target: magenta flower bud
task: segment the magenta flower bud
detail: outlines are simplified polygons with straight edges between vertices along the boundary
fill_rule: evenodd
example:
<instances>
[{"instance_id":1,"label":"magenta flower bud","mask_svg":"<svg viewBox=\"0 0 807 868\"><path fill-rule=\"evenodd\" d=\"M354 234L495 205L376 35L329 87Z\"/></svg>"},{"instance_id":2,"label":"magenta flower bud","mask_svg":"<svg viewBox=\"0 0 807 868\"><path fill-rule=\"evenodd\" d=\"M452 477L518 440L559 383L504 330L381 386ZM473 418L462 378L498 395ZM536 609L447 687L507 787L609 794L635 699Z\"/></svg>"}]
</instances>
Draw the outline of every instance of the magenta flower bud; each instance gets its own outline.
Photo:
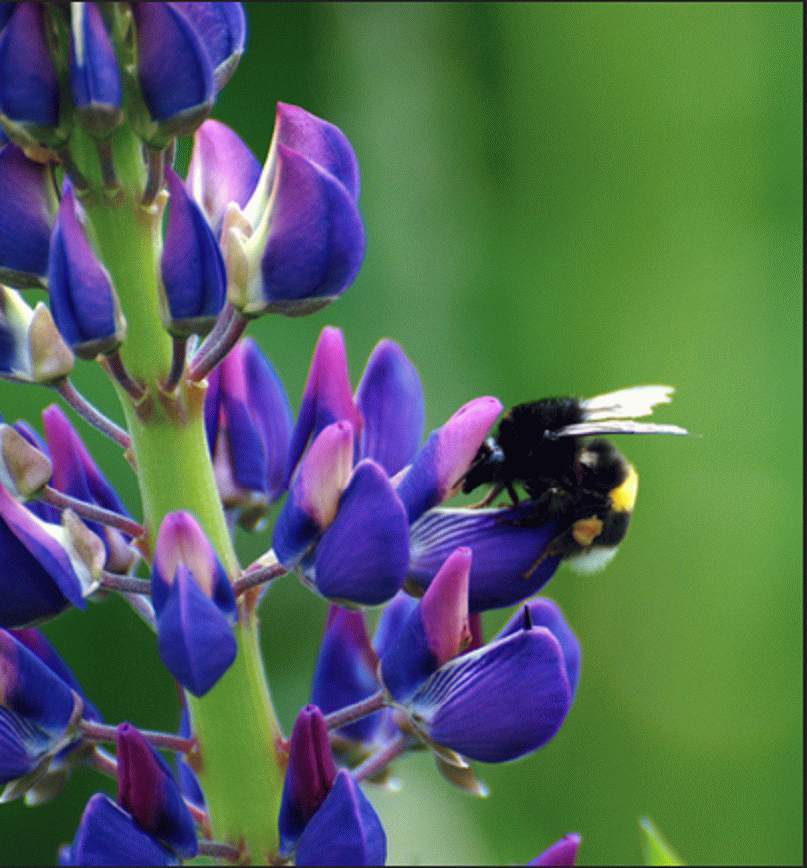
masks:
<instances>
[{"instance_id":1,"label":"magenta flower bud","mask_svg":"<svg viewBox=\"0 0 807 868\"><path fill-rule=\"evenodd\" d=\"M471 550L460 547L449 557L381 659L379 673L386 690L396 702L402 703L410 699L424 682L438 669L451 660L469 644L471 638L468 609L468 581L471 564Z\"/></svg>"},{"instance_id":2,"label":"magenta flower bud","mask_svg":"<svg viewBox=\"0 0 807 868\"><path fill-rule=\"evenodd\" d=\"M353 866L384 865L386 858L386 837L380 820L370 802L347 771L341 770L337 775L333 788L307 825L300 839L295 860L297 865L314 865Z\"/></svg>"},{"instance_id":3,"label":"magenta flower bud","mask_svg":"<svg viewBox=\"0 0 807 868\"><path fill-rule=\"evenodd\" d=\"M73 525L79 519L66 517L62 526L42 520L16 500L0 484L0 549L4 555L5 579L0 585L0 627L19 627L56 616L72 604L81 609L85 608L85 597L98 588L98 578L103 565L104 551L100 540L82 525L83 533Z\"/></svg>"},{"instance_id":4,"label":"magenta flower bud","mask_svg":"<svg viewBox=\"0 0 807 868\"><path fill-rule=\"evenodd\" d=\"M224 262L217 242L198 205L189 198L182 182L170 167L166 166L165 172L169 195L167 230L161 257L161 272L164 295L161 306L161 316L164 326L173 336L182 337L209 332L224 304L226 277Z\"/></svg>"},{"instance_id":5,"label":"magenta flower bud","mask_svg":"<svg viewBox=\"0 0 807 868\"><path fill-rule=\"evenodd\" d=\"M9 143L0 148L0 280L21 288L46 288L48 257L52 220L59 205L47 165L28 159L17 145Z\"/></svg>"},{"instance_id":6,"label":"magenta flower bud","mask_svg":"<svg viewBox=\"0 0 807 868\"><path fill-rule=\"evenodd\" d=\"M298 714L289 744L289 759L284 782L283 793L278 820L280 836L280 855L287 858L292 856L304 828L323 802L333 786L337 772L322 712L316 705L307 705Z\"/></svg>"},{"instance_id":7,"label":"magenta flower bud","mask_svg":"<svg viewBox=\"0 0 807 868\"><path fill-rule=\"evenodd\" d=\"M335 518L325 531L316 547L313 574L310 570L304 575L322 596L341 605L356 606L379 605L388 601L400 590L405 579L409 552L408 524L405 510L383 469L371 459L364 459L356 467L340 502Z\"/></svg>"},{"instance_id":8,"label":"magenta flower bud","mask_svg":"<svg viewBox=\"0 0 807 868\"><path fill-rule=\"evenodd\" d=\"M59 120L59 89L56 71L53 65L47 43L44 20L45 10L44 4L33 2L17 3L0 36L0 118L25 131L30 130L32 140L37 141L38 128L56 127Z\"/></svg>"},{"instance_id":9,"label":"magenta flower bud","mask_svg":"<svg viewBox=\"0 0 807 868\"><path fill-rule=\"evenodd\" d=\"M242 209L246 206L261 176L261 164L234 131L219 121L208 119L196 130L186 184L193 198L202 209L208 223L219 237L228 204L232 202Z\"/></svg>"},{"instance_id":10,"label":"magenta flower bud","mask_svg":"<svg viewBox=\"0 0 807 868\"><path fill-rule=\"evenodd\" d=\"M384 339L377 344L369 359L356 392L355 402L363 422L358 454L376 460L391 477L410 463L418 448L422 436L425 414L423 391L417 371L398 345L392 341Z\"/></svg>"},{"instance_id":11,"label":"magenta flower bud","mask_svg":"<svg viewBox=\"0 0 807 868\"><path fill-rule=\"evenodd\" d=\"M427 510L437 505L458 492L463 477L493 423L502 411L502 404L495 397L481 397L469 402L462 407L440 428L433 432L415 456L411 465L397 486L399 495L407 507L410 522L414 522Z\"/></svg>"},{"instance_id":12,"label":"magenta flower bud","mask_svg":"<svg viewBox=\"0 0 807 868\"><path fill-rule=\"evenodd\" d=\"M0 284L0 376L13 382L23 382L53 385L63 382L73 369L74 356L60 334L47 307L40 301L33 311L16 291Z\"/></svg>"},{"instance_id":13,"label":"magenta flower bud","mask_svg":"<svg viewBox=\"0 0 807 868\"><path fill-rule=\"evenodd\" d=\"M257 316L267 311L294 316L320 309L338 296L354 280L364 256L364 232L357 206L358 174L355 157L348 141L337 128L295 107L279 104L272 144L257 187L244 210L232 205L225 216L223 245L230 281L227 299L246 316Z\"/></svg>"},{"instance_id":14,"label":"magenta flower bud","mask_svg":"<svg viewBox=\"0 0 807 868\"><path fill-rule=\"evenodd\" d=\"M96 3L87 2L71 9L72 21L69 63L71 93L79 121L91 136L100 139L107 137L123 121L122 100L122 87L117 58L100 12Z\"/></svg>"},{"instance_id":15,"label":"magenta flower bud","mask_svg":"<svg viewBox=\"0 0 807 868\"><path fill-rule=\"evenodd\" d=\"M0 783L5 784L20 778L26 779L9 793L4 794L4 800L20 795L40 777L47 772L50 761L71 742L80 740L75 728L82 716L83 702L79 695L52 670L9 631L0 629L0 749Z\"/></svg>"},{"instance_id":16,"label":"magenta flower bud","mask_svg":"<svg viewBox=\"0 0 807 868\"><path fill-rule=\"evenodd\" d=\"M217 485L225 508L236 512L240 524L248 529L257 528L269 507L285 492L285 479L293 420L283 385L273 367L251 339L245 339L237 344L208 378L208 389L205 399L205 421Z\"/></svg>"},{"instance_id":17,"label":"magenta flower bud","mask_svg":"<svg viewBox=\"0 0 807 868\"><path fill-rule=\"evenodd\" d=\"M312 701L325 715L366 699L379 689L376 673L378 660L370 644L363 611L349 611L333 604L329 607L325 634L322 641L312 684ZM339 736L360 750L365 749L374 743L382 723L384 712L379 711L339 728L336 732Z\"/></svg>"},{"instance_id":18,"label":"magenta flower bud","mask_svg":"<svg viewBox=\"0 0 807 868\"><path fill-rule=\"evenodd\" d=\"M409 579L422 588L426 588L451 552L461 545L474 551L470 575L469 606L472 612L513 605L536 593L554 574L560 562L560 556L543 557L546 547L558 533L557 522L550 522L538 528L521 527L513 523L529 512L531 501L525 501L518 507L502 509L437 508L426 512L410 529L410 562L408 570Z\"/></svg>"},{"instance_id":19,"label":"magenta flower bud","mask_svg":"<svg viewBox=\"0 0 807 868\"><path fill-rule=\"evenodd\" d=\"M325 327L321 333L315 349L304 389L297 421L292 434L287 477L290 479L309 441L314 439L327 426L341 420L348 422L357 436L362 432L362 421L352 396L344 340L341 330L333 327Z\"/></svg>"},{"instance_id":20,"label":"magenta flower bud","mask_svg":"<svg viewBox=\"0 0 807 868\"><path fill-rule=\"evenodd\" d=\"M553 844L526 865L531 866L575 866L581 837L578 833L569 833Z\"/></svg>"},{"instance_id":21,"label":"magenta flower bud","mask_svg":"<svg viewBox=\"0 0 807 868\"><path fill-rule=\"evenodd\" d=\"M143 135L144 140L154 147L164 147L176 135L191 135L209 114L214 103L215 93L211 61L203 42L190 20L173 3L159 2L139 2L132 5L137 35L138 51L138 81L151 121Z\"/></svg>"},{"instance_id":22,"label":"magenta flower bud","mask_svg":"<svg viewBox=\"0 0 807 868\"><path fill-rule=\"evenodd\" d=\"M58 210L51 243L48 272L51 307L56 324L67 342L81 359L92 360L100 353L110 353L119 347L125 336L125 323L110 275L93 251L83 232L77 213L77 205L70 185L66 183L63 197Z\"/></svg>"},{"instance_id":23,"label":"magenta flower bud","mask_svg":"<svg viewBox=\"0 0 807 868\"><path fill-rule=\"evenodd\" d=\"M127 811L117 805L106 794L96 793L88 801L72 844L59 852L59 864L79 866L92 865L138 865L163 866L180 864L173 853L144 831Z\"/></svg>"},{"instance_id":24,"label":"magenta flower bud","mask_svg":"<svg viewBox=\"0 0 807 868\"><path fill-rule=\"evenodd\" d=\"M118 803L131 814L143 830L169 847L183 859L193 858L197 855L198 847L193 819L184 801L168 764L135 727L125 721L118 726L116 735L118 770Z\"/></svg>"},{"instance_id":25,"label":"magenta flower bud","mask_svg":"<svg viewBox=\"0 0 807 868\"><path fill-rule=\"evenodd\" d=\"M214 686L235 659L238 648L230 625L237 619L237 607L229 579L201 529L189 513L181 511L167 514L161 525L156 544L152 572L152 601L157 618L158 646L161 660L175 678L196 696L202 696Z\"/></svg>"},{"instance_id":26,"label":"magenta flower bud","mask_svg":"<svg viewBox=\"0 0 807 868\"><path fill-rule=\"evenodd\" d=\"M354 436L352 426L344 420L327 426L316 437L301 462L286 501L275 523L272 545L279 560L288 568L296 567L305 555L335 518L341 497L350 479L354 449Z\"/></svg>"},{"instance_id":27,"label":"magenta flower bud","mask_svg":"<svg viewBox=\"0 0 807 868\"><path fill-rule=\"evenodd\" d=\"M236 68L245 49L247 34L247 22L243 4L235 2L174 2L171 6L180 10L191 23L199 36L206 50L212 66L216 94L220 91L232 75Z\"/></svg>"},{"instance_id":28,"label":"magenta flower bud","mask_svg":"<svg viewBox=\"0 0 807 868\"><path fill-rule=\"evenodd\" d=\"M526 619L521 629L500 636L479 650L460 655L440 668L403 704L414 726L434 742L469 758L485 762L504 762L520 758L546 744L558 731L571 705L573 693L563 649L557 637L546 627L533 625Z\"/></svg>"}]
</instances>

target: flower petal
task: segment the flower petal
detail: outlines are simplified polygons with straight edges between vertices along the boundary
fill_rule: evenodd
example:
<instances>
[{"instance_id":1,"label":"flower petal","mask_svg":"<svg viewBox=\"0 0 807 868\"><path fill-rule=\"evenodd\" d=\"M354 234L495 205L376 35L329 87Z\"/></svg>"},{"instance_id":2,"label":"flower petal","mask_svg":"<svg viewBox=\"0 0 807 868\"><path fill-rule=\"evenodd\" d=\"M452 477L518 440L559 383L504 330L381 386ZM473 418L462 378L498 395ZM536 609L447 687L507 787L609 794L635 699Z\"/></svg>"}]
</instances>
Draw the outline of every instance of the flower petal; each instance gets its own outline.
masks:
<instances>
[{"instance_id":1,"label":"flower petal","mask_svg":"<svg viewBox=\"0 0 807 868\"><path fill-rule=\"evenodd\" d=\"M396 343L385 339L378 343L371 354L356 393L355 401L364 423L358 456L373 458L392 476L412 461L422 437L425 414L423 391L417 371Z\"/></svg>"},{"instance_id":2,"label":"flower petal","mask_svg":"<svg viewBox=\"0 0 807 868\"><path fill-rule=\"evenodd\" d=\"M127 721L118 726L116 735L118 770L118 804L131 813L142 829L169 846L184 860L197 856L198 846L193 819L183 799L170 768L162 756L150 745L139 731Z\"/></svg>"},{"instance_id":3,"label":"flower petal","mask_svg":"<svg viewBox=\"0 0 807 868\"><path fill-rule=\"evenodd\" d=\"M456 658L437 671L407 705L413 717L434 741L472 759L487 762L502 762L517 759L541 747L557 733L571 705L571 691L559 643L545 627L518 631L477 651Z\"/></svg>"},{"instance_id":4,"label":"flower petal","mask_svg":"<svg viewBox=\"0 0 807 868\"><path fill-rule=\"evenodd\" d=\"M429 511L411 527L409 578L422 588L426 588L449 555L459 546L469 547L473 553L470 577L469 606L471 612L512 605L532 595L550 579L560 563L560 557L547 557L539 561L547 545L557 534L557 525L551 522L539 528L525 528L510 523L529 510L529 501L513 509L452 509L438 508Z\"/></svg>"},{"instance_id":5,"label":"flower petal","mask_svg":"<svg viewBox=\"0 0 807 868\"><path fill-rule=\"evenodd\" d=\"M386 837L379 818L369 801L347 771L341 770L338 774L334 785L327 797L305 828L300 840L296 858L296 865L348 866L383 865L386 859Z\"/></svg>"},{"instance_id":6,"label":"flower petal","mask_svg":"<svg viewBox=\"0 0 807 868\"><path fill-rule=\"evenodd\" d=\"M403 584L408 560L408 527L404 508L383 469L370 459L364 459L355 469L351 480L340 501L336 518L323 534L316 551L314 582L319 593L334 602L352 605L378 605L391 599Z\"/></svg>"},{"instance_id":7,"label":"flower petal","mask_svg":"<svg viewBox=\"0 0 807 868\"><path fill-rule=\"evenodd\" d=\"M162 662L181 685L198 697L203 696L217 683L235 659L237 652L237 645L229 620L208 596L201 589L185 566L180 564L158 620L158 649Z\"/></svg>"},{"instance_id":8,"label":"flower petal","mask_svg":"<svg viewBox=\"0 0 807 868\"><path fill-rule=\"evenodd\" d=\"M141 865L177 865L179 860L139 827L131 815L102 793L96 793L89 799L71 846L60 854L60 865L94 865L98 866Z\"/></svg>"},{"instance_id":9,"label":"flower petal","mask_svg":"<svg viewBox=\"0 0 807 868\"><path fill-rule=\"evenodd\" d=\"M470 401L462 407L440 428L433 432L415 456L410 466L397 485L399 495L407 507L410 523L415 521L427 510L437 505L458 491L463 477L493 423L501 412L502 406L498 399L491 397L482 397Z\"/></svg>"}]
</instances>

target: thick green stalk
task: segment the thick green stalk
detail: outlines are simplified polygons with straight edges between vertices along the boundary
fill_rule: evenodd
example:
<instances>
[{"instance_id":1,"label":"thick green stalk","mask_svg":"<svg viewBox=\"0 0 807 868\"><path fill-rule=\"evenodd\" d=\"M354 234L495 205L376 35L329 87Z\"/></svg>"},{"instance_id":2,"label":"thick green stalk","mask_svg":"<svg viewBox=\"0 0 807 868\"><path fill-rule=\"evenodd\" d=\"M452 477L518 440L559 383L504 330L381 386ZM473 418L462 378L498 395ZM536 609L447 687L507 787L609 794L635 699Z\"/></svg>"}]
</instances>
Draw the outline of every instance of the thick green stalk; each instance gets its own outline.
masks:
<instances>
[{"instance_id":1,"label":"thick green stalk","mask_svg":"<svg viewBox=\"0 0 807 868\"><path fill-rule=\"evenodd\" d=\"M135 406L124 390L116 385L132 440L132 455L137 471L147 532L142 548L150 559L157 532L166 513L185 509L197 519L233 581L241 574L217 490L207 443L203 418L204 384L183 385L168 395L159 386L170 366L171 342L159 319L160 209L144 209L138 204L142 172L133 142L122 133L116 138L116 170L125 190L115 198L97 190L84 197L93 244L110 273L127 323L126 340L119 353L128 372L146 388L146 397ZM267 863L276 854L278 842L277 816L282 789L282 762L278 749L281 735L272 704L261 655L254 609L243 600L255 600L254 592L242 597L235 633L238 645L236 661L216 686L202 698L189 697L200 753L193 757L209 807L212 830L217 839L248 848L251 864Z\"/></svg>"}]
</instances>

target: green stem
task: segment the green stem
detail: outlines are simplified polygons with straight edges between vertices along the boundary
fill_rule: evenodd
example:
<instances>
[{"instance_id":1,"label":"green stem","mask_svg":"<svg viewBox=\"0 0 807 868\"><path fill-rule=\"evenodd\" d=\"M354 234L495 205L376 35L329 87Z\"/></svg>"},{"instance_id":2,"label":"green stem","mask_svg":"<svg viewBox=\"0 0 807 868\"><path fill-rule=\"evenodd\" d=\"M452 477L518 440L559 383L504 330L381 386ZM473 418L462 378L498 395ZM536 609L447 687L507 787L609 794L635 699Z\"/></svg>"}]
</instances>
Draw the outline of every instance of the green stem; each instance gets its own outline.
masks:
<instances>
[{"instance_id":1,"label":"green stem","mask_svg":"<svg viewBox=\"0 0 807 868\"><path fill-rule=\"evenodd\" d=\"M115 382L131 438L131 453L138 475L146 532L139 543L148 560L152 557L157 532L167 512L188 510L201 526L233 582L242 575L217 489L205 433L203 411L206 383L183 383L168 392L160 388L171 368L172 342L160 322L160 206L145 209L139 205L143 175L139 144L132 136L116 135L113 154L117 174L126 193L109 199L96 187L83 200L89 217L88 236L110 273L127 323L126 339L119 352L126 369L145 389L145 397L135 406L130 396ZM282 790L284 762L281 731L274 711L262 661L254 608L258 593L249 591L239 599L239 620L234 630L238 646L237 658L216 686L202 698L188 697L199 750L188 759L196 764L208 804L212 829L217 839L239 848L246 844L252 865L274 860L278 845L277 817ZM91 162L85 153L81 168Z\"/></svg>"}]
</instances>

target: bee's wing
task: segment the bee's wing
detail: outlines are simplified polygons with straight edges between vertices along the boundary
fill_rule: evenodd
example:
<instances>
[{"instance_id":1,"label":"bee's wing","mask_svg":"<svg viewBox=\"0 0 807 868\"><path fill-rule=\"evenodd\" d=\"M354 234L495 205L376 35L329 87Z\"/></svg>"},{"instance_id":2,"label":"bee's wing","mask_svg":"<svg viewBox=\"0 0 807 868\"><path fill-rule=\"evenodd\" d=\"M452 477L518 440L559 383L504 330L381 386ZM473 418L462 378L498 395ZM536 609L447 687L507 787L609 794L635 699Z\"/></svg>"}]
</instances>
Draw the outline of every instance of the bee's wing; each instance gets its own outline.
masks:
<instances>
[{"instance_id":1,"label":"bee's wing","mask_svg":"<svg viewBox=\"0 0 807 868\"><path fill-rule=\"evenodd\" d=\"M569 425L554 431L546 432L546 438L554 440L563 437L579 437L596 435L619 434L660 434L689 435L687 429L674 425L635 422L631 420L620 420L610 419L605 421L585 422Z\"/></svg>"},{"instance_id":2,"label":"bee's wing","mask_svg":"<svg viewBox=\"0 0 807 868\"><path fill-rule=\"evenodd\" d=\"M650 415L655 405L670 402L674 389L668 386L656 385L643 385L620 390L579 401L586 422L593 422L608 419L628 419ZM649 432L629 432L633 433L651 433Z\"/></svg>"}]
</instances>

